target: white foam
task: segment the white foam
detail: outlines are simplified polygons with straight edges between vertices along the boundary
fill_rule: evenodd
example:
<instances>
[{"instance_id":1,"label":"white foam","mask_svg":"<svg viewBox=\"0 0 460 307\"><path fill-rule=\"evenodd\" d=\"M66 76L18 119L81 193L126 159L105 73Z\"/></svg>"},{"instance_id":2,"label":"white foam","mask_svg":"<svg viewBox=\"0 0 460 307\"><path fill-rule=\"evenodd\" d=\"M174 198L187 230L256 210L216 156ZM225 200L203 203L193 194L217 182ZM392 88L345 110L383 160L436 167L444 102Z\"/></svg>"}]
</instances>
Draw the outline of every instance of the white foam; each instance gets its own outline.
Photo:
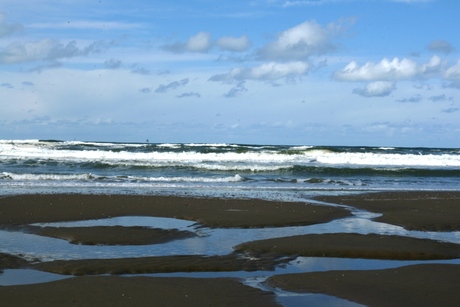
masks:
<instances>
[{"instance_id":1,"label":"white foam","mask_svg":"<svg viewBox=\"0 0 460 307\"><path fill-rule=\"evenodd\" d=\"M60 149L55 148L59 142L41 142L36 140L20 141L8 141L2 140L0 144L0 160L46 160L59 162L92 163L102 163L110 165L145 166L159 167L164 166L176 166L195 167L218 170L249 170L258 171L273 170L300 165L325 166L329 165L351 167L460 167L460 154L404 154L385 151L380 153L370 152L336 152L325 149L312 149L308 147L296 147L300 152L293 154L283 154L275 150L266 150L239 152L204 152L188 151L176 152L172 151L160 152L156 151L148 152L129 152L127 147L147 146L138 144L129 144L126 148L123 144L107 143L80 143L85 145L92 144L99 146L123 148L127 149L119 151L91 149L82 150ZM223 144L188 144L187 146L238 146ZM162 144L163 148L175 148L175 144Z\"/></svg>"},{"instance_id":2,"label":"white foam","mask_svg":"<svg viewBox=\"0 0 460 307\"><path fill-rule=\"evenodd\" d=\"M18 174L6 172L2 172L0 178L4 179L4 178L13 180L24 181L30 181L53 180L87 180L94 179L100 176L89 174L71 174L67 175L59 174Z\"/></svg>"},{"instance_id":3,"label":"white foam","mask_svg":"<svg viewBox=\"0 0 460 307\"><path fill-rule=\"evenodd\" d=\"M46 181L50 180L57 181L77 181L100 180L104 179L109 182L119 181L120 176L100 176L89 173L79 174L32 174L28 173L22 174L18 174L7 172L2 172L0 175L0 179L10 179L16 181ZM212 183L239 182L244 181L244 178L239 175L234 176L218 177L202 177L192 176L194 177L181 176L165 177L167 176L153 177L131 176L124 177L123 181L138 182L195 182Z\"/></svg>"},{"instance_id":4,"label":"white foam","mask_svg":"<svg viewBox=\"0 0 460 307\"><path fill-rule=\"evenodd\" d=\"M304 154L322 164L348 165L365 166L390 166L433 167L460 167L460 156L447 154L439 155L430 154L426 155L384 153L357 153L321 151L315 150Z\"/></svg>"}]
</instances>

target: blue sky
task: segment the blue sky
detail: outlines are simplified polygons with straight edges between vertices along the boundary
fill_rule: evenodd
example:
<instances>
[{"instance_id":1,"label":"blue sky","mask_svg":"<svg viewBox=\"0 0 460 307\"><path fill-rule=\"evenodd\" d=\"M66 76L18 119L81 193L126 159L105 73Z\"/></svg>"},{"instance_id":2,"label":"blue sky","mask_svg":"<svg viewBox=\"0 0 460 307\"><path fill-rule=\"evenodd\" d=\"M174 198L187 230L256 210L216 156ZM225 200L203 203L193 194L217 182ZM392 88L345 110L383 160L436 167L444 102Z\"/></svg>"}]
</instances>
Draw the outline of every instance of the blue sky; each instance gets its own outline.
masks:
<instances>
[{"instance_id":1,"label":"blue sky","mask_svg":"<svg viewBox=\"0 0 460 307\"><path fill-rule=\"evenodd\" d=\"M198 0L183 1L31 0L1 0L0 5L0 139L47 139L149 142L183 142L275 144L460 147L460 45L459 26L460 0L284 0L220 1Z\"/></svg>"}]
</instances>

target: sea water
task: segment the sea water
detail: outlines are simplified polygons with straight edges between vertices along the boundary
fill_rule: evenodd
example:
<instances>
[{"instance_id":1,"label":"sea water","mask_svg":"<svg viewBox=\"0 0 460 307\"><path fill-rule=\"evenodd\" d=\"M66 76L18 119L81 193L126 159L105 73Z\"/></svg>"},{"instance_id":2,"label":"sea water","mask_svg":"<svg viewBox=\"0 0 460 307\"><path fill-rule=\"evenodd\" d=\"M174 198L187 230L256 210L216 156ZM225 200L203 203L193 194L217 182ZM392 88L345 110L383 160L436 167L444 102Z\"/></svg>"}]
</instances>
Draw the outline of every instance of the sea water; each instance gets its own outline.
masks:
<instances>
[{"instance_id":1,"label":"sea water","mask_svg":"<svg viewBox=\"0 0 460 307\"><path fill-rule=\"evenodd\" d=\"M0 140L0 195L25 193L60 192L151 194L192 194L200 196L250 197L284 200L290 200L318 195L374 191L403 190L460 190L460 148L410 148L376 147L310 146L290 146L227 144L170 144L93 142L38 140Z\"/></svg>"}]
</instances>

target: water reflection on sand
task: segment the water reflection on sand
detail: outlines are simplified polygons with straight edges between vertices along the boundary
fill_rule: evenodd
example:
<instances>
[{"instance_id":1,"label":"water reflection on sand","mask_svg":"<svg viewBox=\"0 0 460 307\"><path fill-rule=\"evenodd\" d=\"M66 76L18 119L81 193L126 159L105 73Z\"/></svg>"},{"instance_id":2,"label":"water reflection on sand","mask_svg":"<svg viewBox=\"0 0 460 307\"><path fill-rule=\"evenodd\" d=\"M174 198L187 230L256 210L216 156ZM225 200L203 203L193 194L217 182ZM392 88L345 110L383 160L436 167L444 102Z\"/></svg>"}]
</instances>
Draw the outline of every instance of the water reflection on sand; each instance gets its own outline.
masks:
<instances>
[{"instance_id":1,"label":"water reflection on sand","mask_svg":"<svg viewBox=\"0 0 460 307\"><path fill-rule=\"evenodd\" d=\"M142 217L130 216L106 219L71 222L34 224L39 226L70 227L113 226L117 225L124 226L141 226L168 229L175 229L192 231L196 233L196 237L177 240L162 244L132 246L91 246L71 244L64 240L39 236L27 233L0 230L0 239L2 243L0 252L25 255L31 258L37 258L43 261L62 259L62 260L77 259L134 257L178 255L226 255L233 251L232 247L245 242L264 239L306 234L347 233L396 235L430 239L456 243L460 243L460 232L435 232L409 231L401 227L373 221L367 218L356 216L332 221L328 223L305 226L267 228L235 229L209 228L201 227L194 222L170 218Z\"/></svg>"}]
</instances>

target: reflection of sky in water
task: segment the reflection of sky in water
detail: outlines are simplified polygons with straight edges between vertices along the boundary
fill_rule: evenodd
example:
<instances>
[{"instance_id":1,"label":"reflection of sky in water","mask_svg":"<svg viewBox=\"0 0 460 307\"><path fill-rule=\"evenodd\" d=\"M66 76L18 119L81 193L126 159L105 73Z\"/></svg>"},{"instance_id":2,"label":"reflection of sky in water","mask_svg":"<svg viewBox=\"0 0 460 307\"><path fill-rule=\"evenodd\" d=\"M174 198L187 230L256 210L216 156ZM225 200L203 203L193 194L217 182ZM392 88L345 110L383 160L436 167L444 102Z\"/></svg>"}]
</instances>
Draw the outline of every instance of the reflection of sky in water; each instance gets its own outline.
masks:
<instances>
[{"instance_id":1,"label":"reflection of sky in water","mask_svg":"<svg viewBox=\"0 0 460 307\"><path fill-rule=\"evenodd\" d=\"M400 267L410 265L428 263L455 264L460 265L460 259L446 260L420 261L384 260L362 259L336 258L318 257L299 257L287 264L276 268L272 271L258 271L248 272L244 271L226 272L183 272L125 275L128 276L169 277L204 278L237 278L242 280L246 285L268 291L272 291L276 294L278 302L282 303L285 307L309 306L342 306L351 307L364 306L359 304L331 296L321 294L288 292L268 287L264 282L268 277L279 274L299 273L335 270L375 270ZM26 269L11 269L5 271L0 276L0 286L27 284L47 282L72 277Z\"/></svg>"},{"instance_id":2,"label":"reflection of sky in water","mask_svg":"<svg viewBox=\"0 0 460 307\"><path fill-rule=\"evenodd\" d=\"M114 226L142 226L156 228L187 230L195 232L198 236L162 244L137 246L96 246L74 245L63 240L16 232L0 231L0 252L25 255L31 258L39 258L43 260L67 259L112 258L175 255L226 255L233 251L232 247L245 242L264 239L304 234L339 233L358 233L362 234L375 233L389 235L399 235L460 243L460 232L431 232L409 231L397 226L371 221L374 215L363 212L354 212L354 217L337 220L328 223L306 226L271 228L237 229L220 229L202 228L194 222L169 218L143 217L135 216L73 222L35 224L40 226L69 227ZM205 278L230 277L241 279L249 286L275 292L278 301L287 307L316 305L357 307L362 305L331 296L319 294L287 292L267 287L262 281L275 274L281 274L336 270L367 270L391 268L422 263L445 263L460 264L460 259L428 261L410 261L314 257L298 257L292 261L271 271L263 271L247 272L243 271L229 272L184 272L149 274L141 274L135 276ZM4 270L0 277L0 286L46 282L70 277L25 269Z\"/></svg>"},{"instance_id":3,"label":"reflection of sky in water","mask_svg":"<svg viewBox=\"0 0 460 307\"><path fill-rule=\"evenodd\" d=\"M38 258L44 261L59 259L117 258L174 255L226 255L233 251L232 247L245 242L280 237L305 234L340 233L358 233L362 234L375 233L385 235L396 235L445 241L460 244L460 232L434 232L408 231L401 227L372 221L371 219L381 215L350 208L354 216L322 224L305 226L270 228L236 229L212 229L198 226L195 222L170 218L144 217L133 216L96 220L89 220L74 222L35 224L40 226L69 227L114 226L140 226L156 228L186 230L196 232L197 237L178 240L162 244L137 246L96 246L74 245L62 240L18 232L0 230L0 252L24 255L28 258ZM272 271L263 271L247 272L243 271L229 272L184 272L149 274L140 274L155 277L178 277L201 278L231 277L244 280L245 284L265 290L273 291L277 296L277 300L285 306L308 306L312 305L357 307L361 305L334 297L320 294L284 292L278 289L272 289L263 284L266 278L276 274L281 274L336 270L366 270L383 269L423 263L448 263L460 265L460 259L446 260L412 261L360 259L316 257L298 257L289 263L279 267ZM70 277L26 269L6 269L0 275L0 286L45 282ZM302 194L287 200L302 200ZM322 203L328 205L334 204Z\"/></svg>"},{"instance_id":4,"label":"reflection of sky in water","mask_svg":"<svg viewBox=\"0 0 460 307\"><path fill-rule=\"evenodd\" d=\"M200 228L194 222L169 218L145 217L119 217L107 219L75 222L36 224L42 226L70 227L111 226L119 225L126 226L143 226L168 229L176 229L193 231L199 236L155 245L127 246L88 246L71 244L64 240L44 237L18 232L0 231L0 252L15 254L20 254L45 260L64 259L136 257L151 256L180 255L224 255L233 252L232 247L245 242L264 239L305 234L338 233L358 233L363 234L374 233L388 235L398 235L446 241L460 244L460 232L433 232L411 231L406 230L401 227L372 221L358 216L354 216L322 224L307 226L268 228L236 229L222 229Z\"/></svg>"}]
</instances>

